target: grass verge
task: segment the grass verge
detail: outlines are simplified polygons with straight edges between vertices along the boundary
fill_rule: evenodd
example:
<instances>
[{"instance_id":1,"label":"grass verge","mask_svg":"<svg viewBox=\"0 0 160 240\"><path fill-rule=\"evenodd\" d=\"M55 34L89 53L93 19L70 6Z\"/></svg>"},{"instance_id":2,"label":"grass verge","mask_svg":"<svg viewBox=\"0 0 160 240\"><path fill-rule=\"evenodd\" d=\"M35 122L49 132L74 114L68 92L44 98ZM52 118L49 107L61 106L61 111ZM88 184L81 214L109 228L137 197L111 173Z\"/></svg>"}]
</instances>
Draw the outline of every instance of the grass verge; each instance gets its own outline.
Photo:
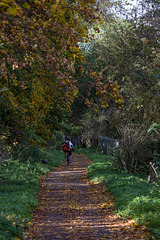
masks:
<instances>
[{"instance_id":1,"label":"grass verge","mask_svg":"<svg viewBox=\"0 0 160 240\"><path fill-rule=\"evenodd\" d=\"M114 196L117 214L124 218L131 218L136 220L140 224L146 225L156 239L160 239L160 189L156 186L147 182L147 177L132 175L125 172L117 168L114 165L113 157L102 154L95 153L93 150L88 149L84 150L79 150L79 153L83 153L93 162L88 168L88 176L91 181L97 181L103 183L113 196Z\"/></svg>"},{"instance_id":2,"label":"grass verge","mask_svg":"<svg viewBox=\"0 0 160 240\"><path fill-rule=\"evenodd\" d=\"M0 239L3 240L19 239L23 239L23 232L27 227L32 218L32 214L31 210L39 205L38 204L36 199L36 195L40 190L39 177L46 174L50 171L55 167L59 166L64 158L63 152L57 151L46 151L42 151L42 155L48 160L48 164L44 164L40 161L35 160L22 162L20 160L10 159L4 160L2 165L0 167L0 207L1 211L0 218Z\"/></svg>"}]
</instances>

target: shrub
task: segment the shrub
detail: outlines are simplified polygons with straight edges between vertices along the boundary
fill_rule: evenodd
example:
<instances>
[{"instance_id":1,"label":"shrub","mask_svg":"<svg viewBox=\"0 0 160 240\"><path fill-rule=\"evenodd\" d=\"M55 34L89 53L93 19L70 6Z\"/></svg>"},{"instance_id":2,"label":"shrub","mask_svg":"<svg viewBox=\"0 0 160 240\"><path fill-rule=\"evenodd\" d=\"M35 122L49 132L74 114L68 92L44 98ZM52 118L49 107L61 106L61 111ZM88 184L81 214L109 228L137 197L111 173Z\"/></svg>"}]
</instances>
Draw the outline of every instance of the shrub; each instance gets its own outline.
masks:
<instances>
[{"instance_id":1,"label":"shrub","mask_svg":"<svg viewBox=\"0 0 160 240\"><path fill-rule=\"evenodd\" d=\"M119 163L123 168L125 170L132 173L137 172L148 171L149 167L149 163L153 157L152 154L154 150L152 148L150 143L151 141L149 134L147 132L147 128L146 126L130 123L130 124L123 126L122 125L119 129L120 141L120 149L119 154L116 159L117 163Z\"/></svg>"}]
</instances>

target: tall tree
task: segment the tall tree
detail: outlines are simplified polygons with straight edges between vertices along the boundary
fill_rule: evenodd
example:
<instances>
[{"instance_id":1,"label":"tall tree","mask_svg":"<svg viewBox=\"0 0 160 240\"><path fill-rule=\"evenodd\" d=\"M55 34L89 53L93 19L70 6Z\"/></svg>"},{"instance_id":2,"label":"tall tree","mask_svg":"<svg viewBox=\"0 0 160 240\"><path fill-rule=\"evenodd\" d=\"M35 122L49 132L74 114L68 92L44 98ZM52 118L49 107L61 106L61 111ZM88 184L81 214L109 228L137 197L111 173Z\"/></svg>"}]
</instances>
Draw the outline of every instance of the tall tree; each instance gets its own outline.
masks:
<instances>
[{"instance_id":1,"label":"tall tree","mask_svg":"<svg viewBox=\"0 0 160 240\"><path fill-rule=\"evenodd\" d=\"M81 22L93 22L99 19L98 9L94 0L80 1L71 1L57 0L53 1L47 0L30 0L26 1L2 0L0 3L0 19L1 23L0 34L0 68L1 72L0 91L1 110L0 119L2 131L8 134L10 140L16 136L16 141L19 142L24 138L24 133L30 131L30 128L35 129L35 135L42 136L42 131L46 139L51 135L51 130L57 128L59 120L65 112L70 111L70 107L74 100L78 92L75 72L81 72L81 65L84 60L83 56L79 48L78 42L86 41L88 33L87 27ZM52 124L50 127L50 119L54 118ZM32 142L34 141L32 136Z\"/></svg>"}]
</instances>

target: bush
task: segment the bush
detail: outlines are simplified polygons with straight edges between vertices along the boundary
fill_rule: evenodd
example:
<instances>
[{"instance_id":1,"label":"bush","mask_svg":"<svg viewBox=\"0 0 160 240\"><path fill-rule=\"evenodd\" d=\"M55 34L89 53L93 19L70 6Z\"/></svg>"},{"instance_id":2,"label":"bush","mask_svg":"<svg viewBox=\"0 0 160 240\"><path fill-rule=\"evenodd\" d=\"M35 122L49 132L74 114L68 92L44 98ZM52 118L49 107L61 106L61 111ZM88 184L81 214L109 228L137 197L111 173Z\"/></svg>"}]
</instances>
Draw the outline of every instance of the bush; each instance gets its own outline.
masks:
<instances>
[{"instance_id":1,"label":"bush","mask_svg":"<svg viewBox=\"0 0 160 240\"><path fill-rule=\"evenodd\" d=\"M43 161L41 160L45 158L45 154L43 152L38 146L34 145L33 146L28 144L25 144L19 147L19 145L14 151L12 155L14 159L17 159L21 162L38 162Z\"/></svg>"},{"instance_id":2,"label":"bush","mask_svg":"<svg viewBox=\"0 0 160 240\"><path fill-rule=\"evenodd\" d=\"M150 143L151 141L149 134L147 134L147 130L148 130L146 126L130 123L130 124L123 126L120 127L119 132L121 141L120 142L120 148L119 155L116 159L117 163L119 163L123 168L125 170L132 173L137 172L144 172L148 171L149 167L149 162L152 160L153 156L152 154L154 150L152 148Z\"/></svg>"}]
</instances>

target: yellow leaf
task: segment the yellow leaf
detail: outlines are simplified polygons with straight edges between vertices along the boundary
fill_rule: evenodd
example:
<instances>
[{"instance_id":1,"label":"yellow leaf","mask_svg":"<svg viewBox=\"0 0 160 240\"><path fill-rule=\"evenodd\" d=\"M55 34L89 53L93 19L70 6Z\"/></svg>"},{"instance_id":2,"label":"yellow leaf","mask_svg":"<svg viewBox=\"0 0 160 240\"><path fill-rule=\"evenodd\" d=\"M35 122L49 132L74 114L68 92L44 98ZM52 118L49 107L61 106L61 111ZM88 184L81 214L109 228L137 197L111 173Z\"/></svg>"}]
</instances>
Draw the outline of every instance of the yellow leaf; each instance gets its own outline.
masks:
<instances>
[{"instance_id":1,"label":"yellow leaf","mask_svg":"<svg viewBox=\"0 0 160 240\"><path fill-rule=\"evenodd\" d=\"M3 21L2 24L8 24L9 23L8 20L7 21Z\"/></svg>"},{"instance_id":2,"label":"yellow leaf","mask_svg":"<svg viewBox=\"0 0 160 240\"><path fill-rule=\"evenodd\" d=\"M16 222L13 222L13 226L15 227L16 226Z\"/></svg>"},{"instance_id":3,"label":"yellow leaf","mask_svg":"<svg viewBox=\"0 0 160 240\"><path fill-rule=\"evenodd\" d=\"M3 1L0 3L1 7L2 6L8 7L9 5L9 4Z\"/></svg>"},{"instance_id":4,"label":"yellow leaf","mask_svg":"<svg viewBox=\"0 0 160 240\"><path fill-rule=\"evenodd\" d=\"M25 3L21 6L25 8L30 9L30 5L27 3Z\"/></svg>"},{"instance_id":5,"label":"yellow leaf","mask_svg":"<svg viewBox=\"0 0 160 240\"><path fill-rule=\"evenodd\" d=\"M12 15L16 15L17 13L17 8L13 6L12 6L8 8L7 11L8 13Z\"/></svg>"}]
</instances>

